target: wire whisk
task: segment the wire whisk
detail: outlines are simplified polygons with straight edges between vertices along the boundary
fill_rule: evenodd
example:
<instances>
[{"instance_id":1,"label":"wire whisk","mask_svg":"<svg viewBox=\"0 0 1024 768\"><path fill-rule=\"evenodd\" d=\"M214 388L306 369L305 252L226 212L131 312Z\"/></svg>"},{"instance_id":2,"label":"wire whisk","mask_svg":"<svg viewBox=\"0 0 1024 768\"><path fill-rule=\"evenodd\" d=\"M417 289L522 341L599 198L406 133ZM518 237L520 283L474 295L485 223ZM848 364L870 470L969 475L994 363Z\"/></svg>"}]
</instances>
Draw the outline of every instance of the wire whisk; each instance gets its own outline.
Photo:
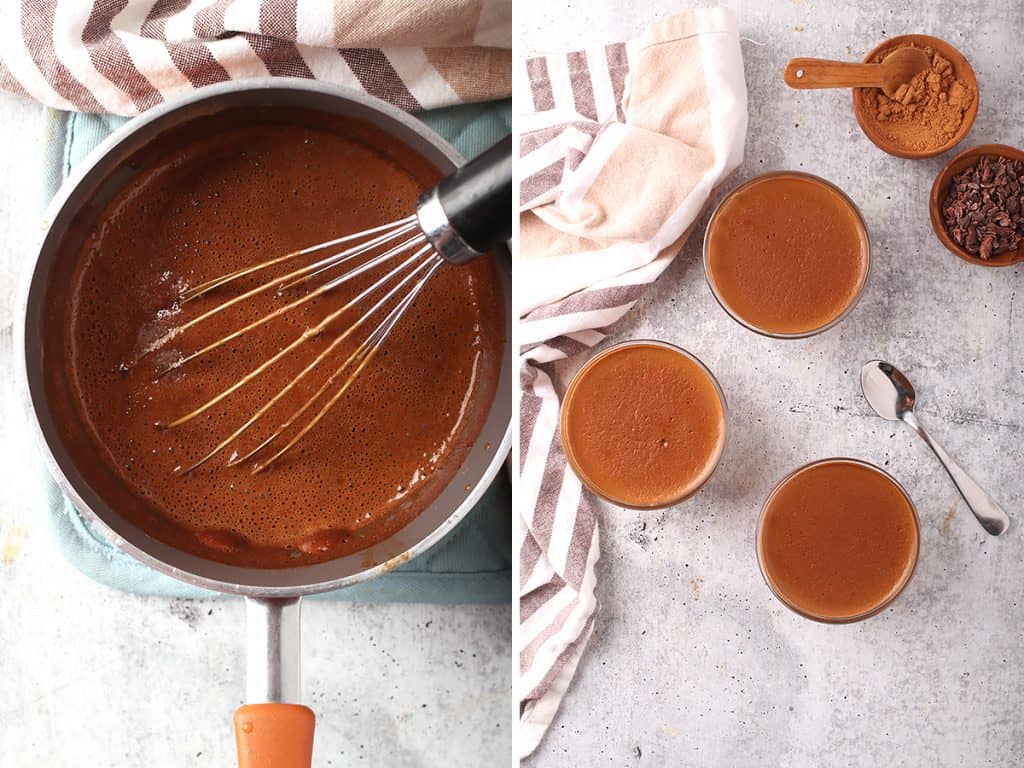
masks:
<instances>
[{"instance_id":1,"label":"wire whisk","mask_svg":"<svg viewBox=\"0 0 1024 768\"><path fill-rule=\"evenodd\" d=\"M349 313L360 312L318 354L240 425L191 465L175 470L183 475L193 471L234 445L331 358L359 340L317 388L252 449L231 452L227 465L251 464L253 473L261 472L280 459L323 420L371 362L433 275L446 263L461 265L497 248L512 235L512 143L509 137L440 182L420 198L414 213L402 219L327 241L222 275L180 293L179 305L186 305L273 268L285 268L289 262L313 260L223 300L167 332L145 347L140 357L153 353L215 316L274 289L280 294L305 287L307 291L268 313L157 369L159 379L322 297L327 297L342 285L365 276L369 284L273 354L194 409L160 426L170 429L181 426L214 408L312 339L316 338Z\"/></svg>"}]
</instances>

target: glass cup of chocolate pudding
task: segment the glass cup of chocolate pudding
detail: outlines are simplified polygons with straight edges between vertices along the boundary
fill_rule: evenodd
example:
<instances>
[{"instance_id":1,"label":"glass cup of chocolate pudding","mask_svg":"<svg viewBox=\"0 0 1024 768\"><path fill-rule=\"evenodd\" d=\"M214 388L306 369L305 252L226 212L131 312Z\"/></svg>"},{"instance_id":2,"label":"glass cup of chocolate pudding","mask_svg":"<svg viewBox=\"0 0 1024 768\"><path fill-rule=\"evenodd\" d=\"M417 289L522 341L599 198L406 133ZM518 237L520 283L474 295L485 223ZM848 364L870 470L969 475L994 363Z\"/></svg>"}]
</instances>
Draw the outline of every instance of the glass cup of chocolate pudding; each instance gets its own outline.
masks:
<instances>
[{"instance_id":1,"label":"glass cup of chocolate pudding","mask_svg":"<svg viewBox=\"0 0 1024 768\"><path fill-rule=\"evenodd\" d=\"M851 458L832 458L812 462L795 470L776 485L762 507L756 534L756 550L761 573L770 590L786 606L803 617L825 623L841 624L859 621L880 613L902 593L915 571L919 553L920 528L916 508L904 488L887 473L872 464Z\"/></svg>"},{"instance_id":2,"label":"glass cup of chocolate pudding","mask_svg":"<svg viewBox=\"0 0 1024 768\"><path fill-rule=\"evenodd\" d=\"M714 210L705 233L703 257L707 281L716 300L732 318L748 329L773 338L803 338L821 333L836 325L853 310L867 282L871 263L871 249L868 229L856 205L842 190L822 178L801 172L772 172L749 180L728 194Z\"/></svg>"},{"instance_id":3,"label":"glass cup of chocolate pudding","mask_svg":"<svg viewBox=\"0 0 1024 768\"><path fill-rule=\"evenodd\" d=\"M728 407L721 387L709 369L693 354L669 343L652 340L633 340L612 345L591 358L570 381L559 413L562 441L569 464L584 485L601 498L616 505L633 509L657 509L671 506L695 495L711 476L720 461L727 434Z\"/></svg>"}]
</instances>

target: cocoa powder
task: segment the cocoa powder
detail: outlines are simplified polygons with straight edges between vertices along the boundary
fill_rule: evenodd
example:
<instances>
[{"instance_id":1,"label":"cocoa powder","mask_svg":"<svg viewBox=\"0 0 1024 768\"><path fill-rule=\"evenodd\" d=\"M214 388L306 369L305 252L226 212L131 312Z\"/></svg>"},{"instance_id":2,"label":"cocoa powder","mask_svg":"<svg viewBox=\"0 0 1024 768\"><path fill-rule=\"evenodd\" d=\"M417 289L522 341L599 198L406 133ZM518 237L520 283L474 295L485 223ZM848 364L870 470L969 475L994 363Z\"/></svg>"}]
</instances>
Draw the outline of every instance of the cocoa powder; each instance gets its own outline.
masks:
<instances>
[{"instance_id":1,"label":"cocoa powder","mask_svg":"<svg viewBox=\"0 0 1024 768\"><path fill-rule=\"evenodd\" d=\"M950 62L930 47L921 47L931 57L931 65L898 88L891 98L879 89L865 89L866 118L874 121L879 132L901 149L909 151L926 151L935 149L948 143L960 129L966 112L976 97L973 87L957 78ZM886 50L880 58L891 52Z\"/></svg>"}]
</instances>

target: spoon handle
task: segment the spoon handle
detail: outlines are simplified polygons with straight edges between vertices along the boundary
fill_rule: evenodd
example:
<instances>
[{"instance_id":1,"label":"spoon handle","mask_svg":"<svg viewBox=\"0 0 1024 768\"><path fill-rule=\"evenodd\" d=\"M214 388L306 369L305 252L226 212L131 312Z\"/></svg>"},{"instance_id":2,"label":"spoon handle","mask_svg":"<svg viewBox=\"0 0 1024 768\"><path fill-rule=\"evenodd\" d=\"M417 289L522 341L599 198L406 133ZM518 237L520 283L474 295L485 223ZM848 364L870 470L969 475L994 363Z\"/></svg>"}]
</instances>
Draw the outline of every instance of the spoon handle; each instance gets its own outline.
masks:
<instances>
[{"instance_id":1,"label":"spoon handle","mask_svg":"<svg viewBox=\"0 0 1024 768\"><path fill-rule=\"evenodd\" d=\"M915 430L934 452L948 473L973 514L985 530L993 536L998 536L1005 532L1009 526L1009 518L996 501L975 482L966 472L924 429L910 410L902 415L903 420Z\"/></svg>"},{"instance_id":2,"label":"spoon handle","mask_svg":"<svg viewBox=\"0 0 1024 768\"><path fill-rule=\"evenodd\" d=\"M784 72L784 80L791 88L798 89L849 88L858 87L883 87L883 68L881 64L872 64L854 63L812 58L796 58L789 61Z\"/></svg>"}]
</instances>

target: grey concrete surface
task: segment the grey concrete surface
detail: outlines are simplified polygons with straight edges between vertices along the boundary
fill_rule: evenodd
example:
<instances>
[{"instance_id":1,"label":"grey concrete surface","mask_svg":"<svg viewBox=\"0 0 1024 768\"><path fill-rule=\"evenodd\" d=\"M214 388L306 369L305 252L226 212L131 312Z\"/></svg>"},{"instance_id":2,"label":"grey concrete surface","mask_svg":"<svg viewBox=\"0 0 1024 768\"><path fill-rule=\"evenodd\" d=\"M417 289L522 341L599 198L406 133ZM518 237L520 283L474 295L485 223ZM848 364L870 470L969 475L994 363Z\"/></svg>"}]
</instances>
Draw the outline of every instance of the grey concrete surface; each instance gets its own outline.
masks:
<instances>
[{"instance_id":1,"label":"grey concrete surface","mask_svg":"<svg viewBox=\"0 0 1024 768\"><path fill-rule=\"evenodd\" d=\"M19 411L13 385L11 324L14 281L38 233L39 106L0 94L0 336L0 768L28 768L228 766L235 763L230 717L244 696L243 607L240 600L174 601L121 594L96 584L65 564L49 542L42 518L45 507L33 440ZM303 609L303 684L305 699L318 713L314 763L318 767L364 765L409 768L473 768L490 763L494 755L511 755L516 714L512 700L511 607L503 606L357 605L308 601Z\"/></svg>"},{"instance_id":2,"label":"grey concrete surface","mask_svg":"<svg viewBox=\"0 0 1024 768\"><path fill-rule=\"evenodd\" d=\"M830 333L796 343L763 339L735 324L716 304L705 284L698 247L706 216L674 265L614 331L612 340L652 336L675 342L698 354L718 376L731 405L731 436L719 471L697 497L671 510L641 513L603 506L599 591L603 607L589 649L550 733L527 765L533 768L564 766L852 767L1024 766L1024 324L1021 267L993 270L969 266L944 251L930 231L925 198L944 158L914 162L887 157L860 135L847 92L791 92L780 79L785 60L798 55L859 58L886 36L920 31L947 39L967 54L981 82L981 112L964 145L993 141L1024 146L1023 5L1019 0L987 2L727 2L741 17L743 45L751 115L745 164L720 192L763 170L796 168L822 175L843 187L860 204L872 232L875 260L868 290L854 313ZM912 494L923 520L920 568L903 596L881 615L855 626L822 626L793 615L773 598L758 574L753 544L756 515L769 489L783 474L810 459L843 454L875 462L892 472ZM998 541L983 533L932 456L907 428L875 418L860 395L855 375L864 360L888 358L909 373L918 390L922 420L1014 518L1013 528ZM686 3L667 0L576 2L549 0L516 17L524 50L547 51L634 35L648 19L680 10Z\"/></svg>"}]
</instances>

